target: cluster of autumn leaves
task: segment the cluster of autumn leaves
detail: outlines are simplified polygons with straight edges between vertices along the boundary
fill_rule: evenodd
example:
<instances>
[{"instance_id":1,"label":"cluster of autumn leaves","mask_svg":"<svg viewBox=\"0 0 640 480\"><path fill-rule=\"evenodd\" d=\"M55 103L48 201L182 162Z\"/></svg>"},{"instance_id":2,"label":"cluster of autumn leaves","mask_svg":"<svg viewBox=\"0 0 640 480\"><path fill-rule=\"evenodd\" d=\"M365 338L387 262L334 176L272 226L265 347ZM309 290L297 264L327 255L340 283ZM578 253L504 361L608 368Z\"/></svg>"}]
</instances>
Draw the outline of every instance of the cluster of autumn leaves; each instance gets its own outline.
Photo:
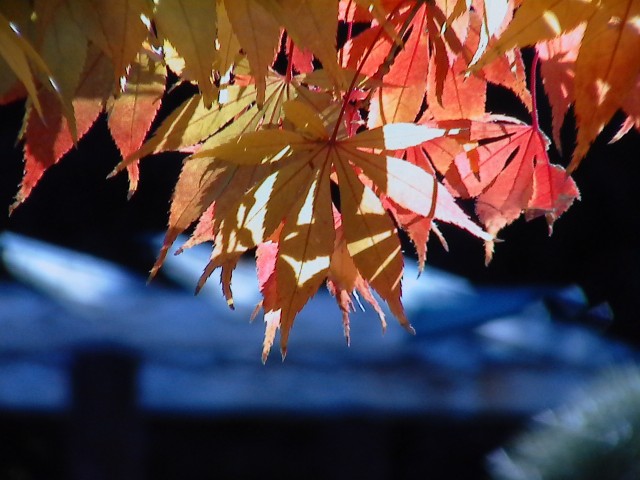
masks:
<instances>
[{"instance_id":1,"label":"cluster of autumn leaves","mask_svg":"<svg viewBox=\"0 0 640 480\"><path fill-rule=\"evenodd\" d=\"M404 230L414 243L422 270L431 231L441 239L437 222L456 224L484 241L489 260L498 231L519 217L545 216L550 226L579 197L575 183L563 168L548 161L549 142L538 126L535 88L529 88L520 48L533 45L532 86L539 68L553 113L553 139L559 147L560 126L573 103L579 133L570 168L575 168L605 124L620 108L628 115L616 138L640 124L640 0L125 0L35 0L31 2L1 1L0 9L0 93L1 104L27 97L24 129L25 174L12 209L25 200L46 169L60 160L106 111L110 133L124 158L113 171L128 170L132 194L136 189L139 159L168 150L188 153L175 187L165 242L152 274L160 267L170 246L182 232L197 224L184 248L212 240L214 247L199 286L219 267L224 296L232 307L232 272L243 253L255 250L266 330L262 356L265 361L279 329L283 356L295 317L324 282L338 302L347 339L354 295L369 301L385 326L385 317L372 288L404 327L412 329L401 304L402 254L397 228ZM486 110L487 84L509 89L531 114L531 125ZM200 90L168 115L145 142L166 90L168 70L176 82L193 82ZM474 199L476 221L461 208L459 199Z\"/></svg>"}]
</instances>

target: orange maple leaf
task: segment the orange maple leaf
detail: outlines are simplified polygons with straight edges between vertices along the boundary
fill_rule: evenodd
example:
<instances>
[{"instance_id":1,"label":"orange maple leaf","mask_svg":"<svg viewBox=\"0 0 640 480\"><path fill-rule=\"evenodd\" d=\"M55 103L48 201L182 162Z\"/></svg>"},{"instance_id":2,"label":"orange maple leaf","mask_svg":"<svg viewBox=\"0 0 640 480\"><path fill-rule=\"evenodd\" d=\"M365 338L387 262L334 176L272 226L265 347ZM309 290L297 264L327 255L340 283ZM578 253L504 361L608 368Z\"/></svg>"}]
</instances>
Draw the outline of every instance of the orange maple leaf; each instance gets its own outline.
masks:
<instances>
[{"instance_id":1,"label":"orange maple leaf","mask_svg":"<svg viewBox=\"0 0 640 480\"><path fill-rule=\"evenodd\" d=\"M383 153L412 146L446 134L443 129L411 124L390 124L349 137L331 139L330 130L318 114L298 99L284 103L285 118L293 129L267 129L244 134L235 140L210 148L203 147L187 161L184 168L208 164L211 172L226 172L232 168L253 178L253 186L248 183L228 206L220 211L217 204L213 211L214 250L211 261L205 270L204 279L216 268L232 265L242 253L271 239L279 245L274 268L276 299L269 318L278 318L281 335L281 350L285 352L290 329L296 315L329 275L335 235L330 182L337 182L340 193L340 210L343 221L342 227L348 252L361 276L380 294L403 325L410 328L400 301L403 262L394 223L378 197L380 195L417 214L452 221L434 200L440 195L433 190L440 188L434 176L418 166ZM174 200L205 194L213 189L199 190L201 183L190 195L182 194ZM475 233L487 240L492 238L476 227ZM256 167L264 169L261 175L254 176Z\"/></svg>"},{"instance_id":2,"label":"orange maple leaf","mask_svg":"<svg viewBox=\"0 0 640 480\"><path fill-rule=\"evenodd\" d=\"M123 92L116 99L111 99L107 107L109 114L108 127L124 159L137 151L142 144L160 107L162 96L165 90L166 74L166 67L158 63L151 62L145 53L140 53L130 68L126 86ZM139 175L137 163L133 163L127 166L129 177L129 195L133 194L137 187Z\"/></svg>"},{"instance_id":3,"label":"orange maple leaf","mask_svg":"<svg viewBox=\"0 0 640 480\"><path fill-rule=\"evenodd\" d=\"M12 206L11 211L25 201L46 170L60 160L74 146L74 139L63 111L62 105L56 95L44 89L39 92L40 103L45 106L42 119L34 110L28 113L25 137L25 167L20 189ZM73 104L77 127L77 134L80 139L93 125L104 107L105 102L113 87L112 67L103 54L93 48L89 54L84 71L80 79Z\"/></svg>"},{"instance_id":4,"label":"orange maple leaf","mask_svg":"<svg viewBox=\"0 0 640 480\"><path fill-rule=\"evenodd\" d=\"M472 122L467 140L471 147L457 154L446 175L448 187L462 197L476 198L476 212L489 233L496 235L503 228L515 220L524 212L528 212L528 219L545 214L551 230L554 221L580 196L574 182L561 167L551 164L547 154L549 142L538 128L502 118L489 117L488 121ZM490 260L493 253L493 242L486 243L486 261ZM475 171L469 158L474 158Z\"/></svg>"},{"instance_id":5,"label":"orange maple leaf","mask_svg":"<svg viewBox=\"0 0 640 480\"><path fill-rule=\"evenodd\" d=\"M640 30L637 25L640 14L640 0L602 1L587 2L572 0L543 0L539 1L525 1L517 11L513 20L475 67L487 64L500 54L514 47L523 47L554 38L570 31L584 23L584 31L575 63L575 78L573 84L577 130L577 144L568 170L574 169L585 156L591 144L618 109L622 108L626 99L636 87L636 82L640 69Z\"/></svg>"}]
</instances>

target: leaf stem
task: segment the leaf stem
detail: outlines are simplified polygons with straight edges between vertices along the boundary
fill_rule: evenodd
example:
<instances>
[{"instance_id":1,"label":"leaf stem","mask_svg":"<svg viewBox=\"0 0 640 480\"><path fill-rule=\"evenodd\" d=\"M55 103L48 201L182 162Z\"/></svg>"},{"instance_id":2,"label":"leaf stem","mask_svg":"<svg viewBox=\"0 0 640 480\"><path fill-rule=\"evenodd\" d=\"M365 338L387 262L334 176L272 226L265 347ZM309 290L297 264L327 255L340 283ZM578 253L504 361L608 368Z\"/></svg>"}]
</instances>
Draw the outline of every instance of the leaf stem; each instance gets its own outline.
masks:
<instances>
[{"instance_id":1,"label":"leaf stem","mask_svg":"<svg viewBox=\"0 0 640 480\"><path fill-rule=\"evenodd\" d=\"M353 0L348 0L345 12L345 21L347 25L347 32L346 37L345 44L351 40L353 31L353 22L347 21L349 12L352 8ZM339 64L342 68L343 63L344 53L344 48L341 48L339 52ZM355 19L355 12L354 17Z\"/></svg>"},{"instance_id":2,"label":"leaf stem","mask_svg":"<svg viewBox=\"0 0 640 480\"><path fill-rule=\"evenodd\" d=\"M293 70L293 49L294 45L291 37L287 36L287 61L288 61L287 65L286 78L285 82L290 83L292 78Z\"/></svg>"},{"instance_id":3,"label":"leaf stem","mask_svg":"<svg viewBox=\"0 0 640 480\"><path fill-rule=\"evenodd\" d=\"M348 88L345 93L340 112L330 139L331 143L335 142L340 124L344 116L351 94L354 89L357 80L368 58L372 52L373 48L380 37L385 30L381 24L382 27L372 41L370 47L362 58L354 75ZM418 8L414 6L414 10L409 17L409 21L404 23L399 36L402 37L406 31L411 20ZM388 15L386 20L387 24L390 20L400 9L406 2L400 2ZM417 4L419 7L420 3Z\"/></svg>"},{"instance_id":4,"label":"leaf stem","mask_svg":"<svg viewBox=\"0 0 640 480\"><path fill-rule=\"evenodd\" d=\"M532 60L530 76L530 89L532 101L532 126L535 132L540 132L537 104L537 96L536 92L537 78L537 69L539 61L539 56L537 50L534 50L534 56Z\"/></svg>"}]
</instances>

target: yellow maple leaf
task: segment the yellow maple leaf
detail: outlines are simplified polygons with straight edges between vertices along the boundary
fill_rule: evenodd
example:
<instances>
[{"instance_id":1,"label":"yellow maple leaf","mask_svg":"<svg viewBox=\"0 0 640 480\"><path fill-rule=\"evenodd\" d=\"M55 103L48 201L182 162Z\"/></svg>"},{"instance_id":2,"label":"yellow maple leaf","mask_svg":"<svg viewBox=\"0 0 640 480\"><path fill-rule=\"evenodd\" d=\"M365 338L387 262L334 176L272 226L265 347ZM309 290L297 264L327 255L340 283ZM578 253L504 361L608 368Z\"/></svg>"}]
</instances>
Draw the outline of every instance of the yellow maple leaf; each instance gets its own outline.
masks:
<instances>
[{"instance_id":1,"label":"yellow maple leaf","mask_svg":"<svg viewBox=\"0 0 640 480\"><path fill-rule=\"evenodd\" d=\"M111 133L122 156L126 158L139 149L145 138L160 106L161 98L165 91L166 75L166 67L160 63L150 61L147 55L141 52L136 58L130 69L124 91L115 98L111 98L107 108L109 114L108 125ZM139 174L137 163L132 163L127 167L129 175L129 197L133 194L137 187Z\"/></svg>"},{"instance_id":2,"label":"yellow maple leaf","mask_svg":"<svg viewBox=\"0 0 640 480\"><path fill-rule=\"evenodd\" d=\"M234 206L214 215L215 247L205 277L218 267L223 267L243 253L276 236L279 246L275 269L277 300L271 311L277 311L281 333L281 350L285 352L290 329L296 315L328 275L334 244L331 181L338 183L344 234L347 250L363 279L378 292L404 327L411 330L400 300L403 261L395 224L379 199L379 195L385 195L404 207L425 216L436 214L437 181L431 174L409 162L390 156L386 152L410 147L455 132L413 124L389 124L348 137L329 134L336 126L325 124L325 120L307 104L299 100L290 100L282 106L291 129L269 129L246 133L226 143L199 151L193 159L211 158L222 164L233 164L242 169L260 166L272 172L257 180L254 186L238 198ZM486 241L492 238L478 229Z\"/></svg>"},{"instance_id":3,"label":"yellow maple leaf","mask_svg":"<svg viewBox=\"0 0 640 480\"><path fill-rule=\"evenodd\" d=\"M590 145L619 108L621 108L631 89L635 87L637 77L640 72L640 0L626 0L615 2L602 2L601 6L587 24L576 62L575 89L575 110L578 130L577 143L569 170L575 168L588 151Z\"/></svg>"},{"instance_id":4,"label":"yellow maple leaf","mask_svg":"<svg viewBox=\"0 0 640 480\"><path fill-rule=\"evenodd\" d=\"M143 42L148 34L148 30L142 20L143 16L150 20L152 15L150 3L145 0L115 0L107 2L96 2L92 0L66 0L75 20L85 33L87 37L111 58L116 81L125 76L127 67L133 62Z\"/></svg>"},{"instance_id":5,"label":"yellow maple leaf","mask_svg":"<svg viewBox=\"0 0 640 480\"><path fill-rule=\"evenodd\" d=\"M262 6L260 0L225 0L224 3L229 20L239 42L248 58L252 74L255 79L257 91L257 101L259 105L263 104L265 98L266 80L269 68L272 64L278 47L278 43L280 27L271 13Z\"/></svg>"},{"instance_id":6,"label":"yellow maple leaf","mask_svg":"<svg viewBox=\"0 0 640 480\"><path fill-rule=\"evenodd\" d=\"M336 39L338 23L338 0L260 0L273 13L286 30L293 40L299 47L309 49L321 62L324 70L328 72L337 86L344 86L345 80L345 74L337 63L336 44Z\"/></svg>"},{"instance_id":7,"label":"yellow maple leaf","mask_svg":"<svg viewBox=\"0 0 640 480\"><path fill-rule=\"evenodd\" d=\"M178 52L185 61L185 66L197 82L202 93L205 106L209 108L215 99L215 86L213 82L213 66L217 56L214 48L216 36L216 2L209 0L160 0L157 5L154 17L158 31L159 36L166 38Z\"/></svg>"},{"instance_id":8,"label":"yellow maple leaf","mask_svg":"<svg viewBox=\"0 0 640 480\"><path fill-rule=\"evenodd\" d=\"M591 144L618 109L622 107L626 98L634 87L640 66L640 0L607 1L603 0L529 0L523 2L508 27L473 68L480 68L511 48L529 46L561 35L575 28L584 22L586 26L576 62L574 87L577 128L577 144L568 171L576 168L587 152Z\"/></svg>"},{"instance_id":9,"label":"yellow maple leaf","mask_svg":"<svg viewBox=\"0 0 640 480\"><path fill-rule=\"evenodd\" d=\"M12 21L0 13L0 57L2 57L13 72L26 88L29 97L41 118L43 117L43 112L41 107L35 82L32 67L39 73L42 73L50 82L54 92L60 100L60 94L56 87L57 86L48 67L38 52L33 47L22 35L17 25ZM75 131L75 122L72 114L67 116L72 127L72 132Z\"/></svg>"}]
</instances>

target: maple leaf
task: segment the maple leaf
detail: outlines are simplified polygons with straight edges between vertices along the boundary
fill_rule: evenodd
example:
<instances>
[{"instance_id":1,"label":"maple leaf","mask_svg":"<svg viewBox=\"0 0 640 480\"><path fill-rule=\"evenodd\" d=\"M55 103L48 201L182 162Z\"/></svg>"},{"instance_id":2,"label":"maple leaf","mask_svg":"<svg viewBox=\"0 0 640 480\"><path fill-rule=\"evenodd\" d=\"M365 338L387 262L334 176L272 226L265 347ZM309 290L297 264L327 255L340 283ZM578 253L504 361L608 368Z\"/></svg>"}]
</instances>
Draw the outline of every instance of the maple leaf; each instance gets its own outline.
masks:
<instances>
[{"instance_id":1,"label":"maple leaf","mask_svg":"<svg viewBox=\"0 0 640 480\"><path fill-rule=\"evenodd\" d=\"M77 138L73 100L87 56L88 48L88 42L81 29L73 19L67 4L59 2L48 2L41 0L35 3L35 14L44 31L40 50L43 59L55 80L56 91L60 96L64 114L71 131L72 137Z\"/></svg>"},{"instance_id":2,"label":"maple leaf","mask_svg":"<svg viewBox=\"0 0 640 480\"><path fill-rule=\"evenodd\" d=\"M529 211L528 218L545 215L549 224L550 232L554 221L580 196L574 182L561 167L551 164L547 155L548 141L537 127L501 120L495 121L472 122L467 141L471 142L472 147L456 155L455 160L447 172L447 186L462 197L476 198L476 212L489 233L495 235L503 228L515 220L525 211ZM493 242L489 240L486 244L486 262L490 261L493 253ZM476 158L477 171L473 171L469 158L473 154Z\"/></svg>"},{"instance_id":3,"label":"maple leaf","mask_svg":"<svg viewBox=\"0 0 640 480\"><path fill-rule=\"evenodd\" d=\"M227 73L234 64L239 60L241 48L239 41L232 27L231 22L227 13L224 2L217 0L217 54L214 60L214 68L223 75Z\"/></svg>"},{"instance_id":4,"label":"maple leaf","mask_svg":"<svg viewBox=\"0 0 640 480\"><path fill-rule=\"evenodd\" d=\"M263 298L262 302L257 306L252 316L252 320L262 307L265 311L264 319L265 327L265 333L263 342L262 359L263 364L266 363L267 358L275 340L276 333L280 326L280 314L277 308L277 297L275 273L275 268L278 251L278 242L268 241L259 244L256 249L256 268L258 279L259 288Z\"/></svg>"},{"instance_id":5,"label":"maple leaf","mask_svg":"<svg viewBox=\"0 0 640 480\"><path fill-rule=\"evenodd\" d=\"M344 334L348 345L350 344L350 314L354 309L352 297L357 293L373 307L381 322L383 333L387 327L385 315L372 293L369 285L357 269L348 249L346 242L342 225L342 216L334 207L333 212L335 235L335 240L333 252L331 256L327 282L327 288L335 298L342 313Z\"/></svg>"},{"instance_id":6,"label":"maple leaf","mask_svg":"<svg viewBox=\"0 0 640 480\"><path fill-rule=\"evenodd\" d=\"M302 74L307 73L314 71L313 54L309 50L301 48L294 44L293 44L292 48L291 59L292 65L294 69L298 72Z\"/></svg>"},{"instance_id":7,"label":"maple leaf","mask_svg":"<svg viewBox=\"0 0 640 480\"><path fill-rule=\"evenodd\" d=\"M124 91L116 99L111 99L107 107L109 114L108 126L122 156L126 158L138 150L142 144L160 106L160 100L165 90L166 74L166 68L159 63L151 62L146 54L140 52L131 66ZM129 174L129 196L135 192L138 182L138 165L133 163L127 166Z\"/></svg>"},{"instance_id":8,"label":"maple leaf","mask_svg":"<svg viewBox=\"0 0 640 480\"><path fill-rule=\"evenodd\" d=\"M123 160L115 169L114 173L124 168L133 162L145 156L173 150L183 150L193 146L213 136L229 122L244 112L248 111L251 105L255 100L255 86L237 87L232 86L225 90L228 96L226 103L208 109L202 96L196 95L186 100L165 119L147 142Z\"/></svg>"},{"instance_id":9,"label":"maple leaf","mask_svg":"<svg viewBox=\"0 0 640 480\"><path fill-rule=\"evenodd\" d=\"M338 0L261 0L275 16L283 26L295 44L312 52L322 63L323 70L327 71L334 80L337 86L342 86L345 82L344 74L337 62L336 41L338 22Z\"/></svg>"},{"instance_id":10,"label":"maple leaf","mask_svg":"<svg viewBox=\"0 0 640 480\"><path fill-rule=\"evenodd\" d=\"M350 342L350 314L354 309L352 297L358 294L374 308L380 320L384 332L387 326L384 312L373 295L369 285L361 276L348 250L342 225L342 216L333 205L332 209L335 238L328 269L326 283L328 290L335 298L342 315L344 334L348 346ZM281 311L278 298L278 284L276 276L276 267L280 250L279 243L271 240L258 245L256 251L256 265L260 289L264 299L259 306L265 310L265 333L263 345L262 362L266 362L277 332L281 326ZM285 349L282 354L287 354Z\"/></svg>"},{"instance_id":11,"label":"maple leaf","mask_svg":"<svg viewBox=\"0 0 640 480\"><path fill-rule=\"evenodd\" d=\"M410 326L400 302L403 263L395 225L375 192L390 198L399 205L423 216L438 214L438 206L433 204L435 178L423 169L406 161L379 153L409 147L444 135L446 130L411 124L392 124L359 133L352 137L331 139L328 128L319 114L298 99L284 103L285 118L294 126L293 130L277 130L269 129L246 133L234 140L211 148L202 147L189 162L213 158L224 169L224 165L235 164L241 171L258 166L265 166L268 174L242 195L238 195L236 205L221 212L214 208L214 250L203 280L217 267L224 267L246 251L270 239L278 242L278 256L274 265L277 299L269 318L278 318L281 335L281 350L285 353L289 332L296 315L328 275L334 244L332 205L330 179L339 184L340 206L347 249L363 279L375 289L388 304L392 312L406 328Z\"/></svg>"},{"instance_id":12,"label":"maple leaf","mask_svg":"<svg viewBox=\"0 0 640 480\"><path fill-rule=\"evenodd\" d=\"M401 303L401 282L403 267L400 243L395 231L395 226L379 200L371 189L361 183L349 165L340 162L336 166L339 178L341 207L344 220L343 228L348 251L360 273L387 303L395 316L406 329L412 330Z\"/></svg>"},{"instance_id":13,"label":"maple leaf","mask_svg":"<svg viewBox=\"0 0 640 480\"><path fill-rule=\"evenodd\" d=\"M126 73L126 69L134 60L148 34L148 30L141 18L151 19L152 15L150 3L145 0L114 0L107 2L96 2L89 0L65 0L67 3L76 22L82 29L88 38L104 52L112 61L114 79L117 83Z\"/></svg>"},{"instance_id":14,"label":"maple leaf","mask_svg":"<svg viewBox=\"0 0 640 480\"><path fill-rule=\"evenodd\" d=\"M28 94L38 114L42 117L44 113L40 101L34 76L33 68L35 68L37 73L41 73L48 79L51 84L54 95L60 95L56 88L56 84L48 67L40 55L27 40L23 37L17 24L6 18L0 11L0 56L10 68L13 73L22 83ZM72 115L69 119L73 126L73 119Z\"/></svg>"},{"instance_id":15,"label":"maple leaf","mask_svg":"<svg viewBox=\"0 0 640 480\"><path fill-rule=\"evenodd\" d=\"M532 108L532 99L527 87L523 61L519 52L508 52L498 57L491 63L469 75L469 68L478 52L482 41L482 32L486 30L481 14L470 10L460 20L465 19L463 32L466 36L463 43L454 50L448 45L443 45L444 53L447 57L444 62L434 55L429 68L427 91L427 115L438 120L459 119L476 119L484 117L488 82L504 87L512 91L531 112ZM462 31L457 35L462 38Z\"/></svg>"},{"instance_id":16,"label":"maple leaf","mask_svg":"<svg viewBox=\"0 0 640 480\"><path fill-rule=\"evenodd\" d=\"M482 20L479 32L479 40L473 57L469 64L474 64L484 53L489 43L489 40L495 35L499 35L506 25L510 22L513 9L513 2L509 0L485 0L474 2L474 8L478 13Z\"/></svg>"},{"instance_id":17,"label":"maple leaf","mask_svg":"<svg viewBox=\"0 0 640 480\"><path fill-rule=\"evenodd\" d=\"M280 75L272 74L267 81L265 102L261 110L256 106L257 92L254 85L228 87L226 103L210 109L206 108L201 98L197 96L186 101L163 122L148 142L118 165L112 174L130 165L139 158L148 154L171 150L189 149L196 145L199 153L186 159L175 189L170 210L169 227L159 256L151 272L152 277L160 267L171 244L185 230L216 202L218 203L216 210L220 215L233 200L243 196L252 183L265 174L265 169L252 167L243 170L236 166L220 164L217 159L208 155L207 151L219 146L243 133L249 134L261 124L279 121L284 100L301 96L307 99L314 98L320 109L328 105L330 99L311 95L296 82L288 82ZM195 238L190 244L196 244Z\"/></svg>"},{"instance_id":18,"label":"maple leaf","mask_svg":"<svg viewBox=\"0 0 640 480\"><path fill-rule=\"evenodd\" d=\"M202 242L213 242L212 252L196 290L219 268L223 296L233 309L232 274L241 256L254 248L265 323L262 358L265 362L279 331L283 357L296 316L324 282L335 297L348 343L354 294L370 302L385 328L385 316L372 291L376 291L403 327L412 330L401 303L403 264L398 229L404 230L414 244L422 272L432 231L444 242L437 223L452 223L485 241L487 262L491 257L496 234L516 218L545 216L551 233L553 223L580 195L568 172L548 160L548 142L538 125L535 89L528 91L520 46L536 45L531 78L535 86L537 60L542 60L542 79L553 110L553 139L558 143L561 124L571 104L575 104L578 130L573 169L617 109L628 115L612 142L640 123L640 52L637 48L640 0L494 0L178 0L93 2L89 0L39 0L0 4L0 63L0 104L28 96L24 130L25 172L13 209L25 199L47 168L59 161L90 128L106 106L109 128L123 158L111 174L128 169L131 195L138 183L138 160L167 150L187 153L172 196L166 237L150 276L160 268L172 242L195 223L195 229L179 251ZM512 91L532 115L532 126L486 111L488 82ZM174 83L193 82L201 90L169 113L145 143L165 91L168 66L176 76ZM480 225L465 212L459 199L472 199Z\"/></svg>"},{"instance_id":19,"label":"maple leaf","mask_svg":"<svg viewBox=\"0 0 640 480\"><path fill-rule=\"evenodd\" d=\"M356 36L347 40L341 51L342 67L353 69L358 69L364 76L373 77L388 56L393 46L392 38L387 35L384 28L380 25L373 25Z\"/></svg>"},{"instance_id":20,"label":"maple leaf","mask_svg":"<svg viewBox=\"0 0 640 480\"><path fill-rule=\"evenodd\" d=\"M475 66L487 64L499 54L514 47L523 47L554 38L575 28L585 21L584 33L575 63L574 93L577 128L577 142L569 170L575 169L586 154L590 145L619 108L634 87L640 68L640 49L636 48L640 40L640 30L637 25L640 14L640 0L605 1L546 0L523 2L508 27Z\"/></svg>"},{"instance_id":21,"label":"maple leaf","mask_svg":"<svg viewBox=\"0 0 640 480\"><path fill-rule=\"evenodd\" d=\"M216 91L212 75L213 67L217 57L217 53L214 47L216 36L216 2L205 0L161 0L156 7L154 18L158 31L159 37L167 39L180 54L184 60L186 68L190 71L196 81L202 93L205 106L210 107L215 99Z\"/></svg>"},{"instance_id":22,"label":"maple leaf","mask_svg":"<svg viewBox=\"0 0 640 480\"><path fill-rule=\"evenodd\" d=\"M384 76L383 85L373 91L368 123L369 129L387 123L410 122L416 118L420 110L426 87L429 60L428 49L428 37L426 31L427 12L426 5L421 5L410 24L411 31L405 43L403 48L393 61L388 73Z\"/></svg>"},{"instance_id":23,"label":"maple leaf","mask_svg":"<svg viewBox=\"0 0 640 480\"><path fill-rule=\"evenodd\" d=\"M281 350L284 356L286 351L289 333L296 315L323 283L328 273L333 246L334 236L332 232L333 221L331 207L330 170L328 165L320 168L310 180L306 194L298 197L284 219L284 225L280 234L278 254L275 267L277 290L277 305L280 317L281 339Z\"/></svg>"},{"instance_id":24,"label":"maple leaf","mask_svg":"<svg viewBox=\"0 0 640 480\"><path fill-rule=\"evenodd\" d=\"M635 87L624 101L622 107L627 116L627 117L616 134L612 139L610 143L612 143L618 140L633 128L640 132L640 75L638 75Z\"/></svg>"},{"instance_id":25,"label":"maple leaf","mask_svg":"<svg viewBox=\"0 0 640 480\"><path fill-rule=\"evenodd\" d=\"M472 119L481 117L485 113L486 93L486 81L480 77L474 75L466 76L469 60L463 55L450 55L453 57L446 69L436 67L437 58L433 57L429 70L427 94L428 114L435 119L442 120L468 118ZM476 32L470 30L463 48L467 50L467 57L478 45L479 37ZM478 22L479 29L479 17L473 16Z\"/></svg>"},{"instance_id":26,"label":"maple leaf","mask_svg":"<svg viewBox=\"0 0 640 480\"><path fill-rule=\"evenodd\" d=\"M74 138L63 113L62 107L57 97L48 90L41 90L39 94L40 102L47 107L43 109L44 118L39 117L33 110L27 110L25 153L25 167L20 189L12 206L11 211L24 201L48 168L59 161L74 146ZM93 48L89 53L83 74L80 79L73 104L77 126L77 134L80 139L92 126L103 109L105 102L113 87L113 79L111 65L102 53Z\"/></svg>"},{"instance_id":27,"label":"maple leaf","mask_svg":"<svg viewBox=\"0 0 640 480\"><path fill-rule=\"evenodd\" d=\"M420 214L401 206L391 198L383 197L383 204L393 215L400 227L405 230L414 244L418 257L419 273L423 270L426 259L426 245L431 230L435 231L445 245L434 221L438 220L455 225L486 241L490 241L494 238L485 232L475 223L469 217L456 202L454 198L446 187L438 181L427 150L427 145L438 144L444 137L426 143L422 146L414 147L394 152L398 156L406 157L407 161L421 168L430 174L433 178L431 192L432 197L431 210L426 214Z\"/></svg>"},{"instance_id":28,"label":"maple leaf","mask_svg":"<svg viewBox=\"0 0 640 480\"><path fill-rule=\"evenodd\" d=\"M556 146L561 146L560 132L565 116L575 99L574 87L575 69L575 63L584 32L584 26L579 26L573 30L556 38L537 44L536 49L541 61L541 71L543 82L552 110L552 135Z\"/></svg>"},{"instance_id":29,"label":"maple leaf","mask_svg":"<svg viewBox=\"0 0 640 480\"><path fill-rule=\"evenodd\" d=\"M590 145L615 113L623 104L631 89L636 86L636 80L640 71L640 33L638 25L640 17L640 0L628 0L617 2L603 2L600 9L594 14L587 24L576 63L575 90L575 111L578 130L577 143L569 169L575 168L586 154ZM609 60L602 61L603 57Z\"/></svg>"},{"instance_id":30,"label":"maple leaf","mask_svg":"<svg viewBox=\"0 0 640 480\"><path fill-rule=\"evenodd\" d=\"M267 76L269 68L272 64L277 51L280 27L269 11L264 8L259 0L225 0L224 3L229 20L239 42L248 58L252 73L256 83L257 93L256 101L260 106L264 102Z\"/></svg>"},{"instance_id":31,"label":"maple leaf","mask_svg":"<svg viewBox=\"0 0 640 480\"><path fill-rule=\"evenodd\" d=\"M521 47L533 45L539 42L552 39L577 27L583 22L589 20L599 8L601 2L597 1L567 0L537 0L535 1L523 1L515 13L513 19L499 37L475 64L477 68L489 63L503 53L515 47Z\"/></svg>"},{"instance_id":32,"label":"maple leaf","mask_svg":"<svg viewBox=\"0 0 640 480\"><path fill-rule=\"evenodd\" d=\"M192 151L207 142L205 148L222 143L236 135L256 128L264 122L271 123L279 121L282 102L299 93L299 85L288 81L282 76L272 72L266 80L266 98L261 109L257 107L257 90L255 84L227 86L222 92L225 98L213 105L213 108L208 108L199 94L186 100L165 119L147 142L121 162L114 170L111 176L142 157L167 151Z\"/></svg>"}]
</instances>

